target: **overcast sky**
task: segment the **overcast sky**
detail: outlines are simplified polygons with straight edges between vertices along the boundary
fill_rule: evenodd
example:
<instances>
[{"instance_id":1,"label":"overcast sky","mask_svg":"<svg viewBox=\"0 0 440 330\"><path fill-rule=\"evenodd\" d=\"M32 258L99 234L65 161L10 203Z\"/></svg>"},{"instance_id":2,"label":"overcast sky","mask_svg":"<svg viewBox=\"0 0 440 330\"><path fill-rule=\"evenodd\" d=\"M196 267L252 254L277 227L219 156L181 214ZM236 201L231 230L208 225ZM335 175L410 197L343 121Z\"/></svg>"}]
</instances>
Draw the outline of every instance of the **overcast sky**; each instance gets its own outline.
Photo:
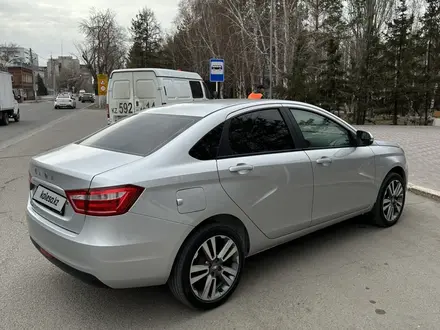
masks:
<instances>
[{"instance_id":1,"label":"overcast sky","mask_svg":"<svg viewBox=\"0 0 440 330\"><path fill-rule=\"evenodd\" d=\"M117 14L116 18L120 24L128 28L132 19L141 8L146 5L155 12L157 19L165 30L172 28L172 22L176 16L179 0L153 0L147 1L143 0L73 0L64 2L60 0L0 0L0 44L12 42L26 48L30 48L39 55L39 66L45 66L49 56L58 57L61 53L61 44L64 55L78 54L74 44L83 38L78 31L78 25L81 20L88 17L90 7L101 9L111 8Z\"/></svg>"}]
</instances>

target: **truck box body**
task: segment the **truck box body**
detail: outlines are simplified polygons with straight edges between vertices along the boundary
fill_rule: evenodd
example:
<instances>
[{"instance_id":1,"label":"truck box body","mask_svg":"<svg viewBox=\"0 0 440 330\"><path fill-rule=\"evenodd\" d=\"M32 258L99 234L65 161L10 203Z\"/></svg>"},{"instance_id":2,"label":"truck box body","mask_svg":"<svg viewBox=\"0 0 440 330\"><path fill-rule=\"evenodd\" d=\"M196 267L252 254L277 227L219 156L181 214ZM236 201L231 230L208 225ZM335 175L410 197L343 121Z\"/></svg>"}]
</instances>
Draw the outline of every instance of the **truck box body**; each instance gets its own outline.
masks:
<instances>
[{"instance_id":1,"label":"truck box body","mask_svg":"<svg viewBox=\"0 0 440 330\"><path fill-rule=\"evenodd\" d=\"M0 71L0 111L11 110L13 110L15 105L15 100L12 88L12 76L10 73L6 72Z\"/></svg>"}]
</instances>

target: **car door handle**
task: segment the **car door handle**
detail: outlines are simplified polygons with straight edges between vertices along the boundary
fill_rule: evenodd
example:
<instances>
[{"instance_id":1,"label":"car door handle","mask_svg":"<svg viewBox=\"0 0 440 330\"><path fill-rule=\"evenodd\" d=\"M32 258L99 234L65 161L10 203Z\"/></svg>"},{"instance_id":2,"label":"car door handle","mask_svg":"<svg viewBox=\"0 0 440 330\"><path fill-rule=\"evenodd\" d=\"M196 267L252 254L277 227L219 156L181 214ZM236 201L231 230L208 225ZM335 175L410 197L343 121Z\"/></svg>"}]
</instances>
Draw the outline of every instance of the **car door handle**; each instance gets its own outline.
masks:
<instances>
[{"instance_id":1,"label":"car door handle","mask_svg":"<svg viewBox=\"0 0 440 330\"><path fill-rule=\"evenodd\" d=\"M331 163L332 163L332 159L328 157L324 157L326 156L322 157L316 160L316 162L317 164L328 165Z\"/></svg>"},{"instance_id":2,"label":"car door handle","mask_svg":"<svg viewBox=\"0 0 440 330\"><path fill-rule=\"evenodd\" d=\"M231 166L229 169L230 172L236 172L240 174L244 174L252 170L253 170L253 166L248 164L247 164L240 163L235 166Z\"/></svg>"}]
</instances>

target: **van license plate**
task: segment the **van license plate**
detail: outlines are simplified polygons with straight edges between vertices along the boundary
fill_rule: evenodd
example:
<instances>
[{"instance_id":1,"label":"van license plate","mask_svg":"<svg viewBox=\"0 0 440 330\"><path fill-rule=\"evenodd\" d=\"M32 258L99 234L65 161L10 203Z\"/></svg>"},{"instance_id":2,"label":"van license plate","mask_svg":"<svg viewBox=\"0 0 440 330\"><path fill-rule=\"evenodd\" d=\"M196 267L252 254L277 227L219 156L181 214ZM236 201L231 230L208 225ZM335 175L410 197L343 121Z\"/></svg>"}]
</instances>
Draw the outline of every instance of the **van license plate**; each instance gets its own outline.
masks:
<instances>
[{"instance_id":1,"label":"van license plate","mask_svg":"<svg viewBox=\"0 0 440 330\"><path fill-rule=\"evenodd\" d=\"M38 186L33 196L33 199L38 202L48 207L49 208L61 213L63 209L67 199L58 194L52 191L45 188L40 185L41 186Z\"/></svg>"}]
</instances>

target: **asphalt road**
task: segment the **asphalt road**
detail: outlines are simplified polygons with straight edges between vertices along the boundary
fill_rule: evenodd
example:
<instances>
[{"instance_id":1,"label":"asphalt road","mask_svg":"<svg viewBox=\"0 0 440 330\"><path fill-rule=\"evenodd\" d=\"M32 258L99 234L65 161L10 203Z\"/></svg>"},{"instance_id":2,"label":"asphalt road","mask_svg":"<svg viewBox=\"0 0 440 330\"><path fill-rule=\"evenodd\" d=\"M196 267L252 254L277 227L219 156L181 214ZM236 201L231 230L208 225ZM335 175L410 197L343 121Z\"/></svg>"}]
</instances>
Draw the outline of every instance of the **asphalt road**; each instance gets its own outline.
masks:
<instances>
[{"instance_id":1,"label":"asphalt road","mask_svg":"<svg viewBox=\"0 0 440 330\"><path fill-rule=\"evenodd\" d=\"M414 195L408 195L407 206L401 221L393 228L380 229L364 224L361 219L344 223L284 245L248 259L240 286L230 301L216 310L204 313L190 310L175 301L166 287L124 290L96 289L82 283L54 267L39 254L29 241L24 216L24 209L28 193L27 168L30 156L75 140L106 125L105 114L98 110L83 110L56 123L37 133L0 151L0 274L0 329L249 329L438 329L440 322L440 204Z\"/></svg>"},{"instance_id":2,"label":"asphalt road","mask_svg":"<svg viewBox=\"0 0 440 330\"><path fill-rule=\"evenodd\" d=\"M51 122L59 119L65 116L78 111L80 109L91 105L88 103L82 103L77 101L77 109L59 109L55 110L53 107L53 101L44 101L36 103L19 103L20 115L20 122L16 123L13 119L8 126L0 126L0 148L4 145L5 141L18 138L43 126Z\"/></svg>"}]
</instances>

